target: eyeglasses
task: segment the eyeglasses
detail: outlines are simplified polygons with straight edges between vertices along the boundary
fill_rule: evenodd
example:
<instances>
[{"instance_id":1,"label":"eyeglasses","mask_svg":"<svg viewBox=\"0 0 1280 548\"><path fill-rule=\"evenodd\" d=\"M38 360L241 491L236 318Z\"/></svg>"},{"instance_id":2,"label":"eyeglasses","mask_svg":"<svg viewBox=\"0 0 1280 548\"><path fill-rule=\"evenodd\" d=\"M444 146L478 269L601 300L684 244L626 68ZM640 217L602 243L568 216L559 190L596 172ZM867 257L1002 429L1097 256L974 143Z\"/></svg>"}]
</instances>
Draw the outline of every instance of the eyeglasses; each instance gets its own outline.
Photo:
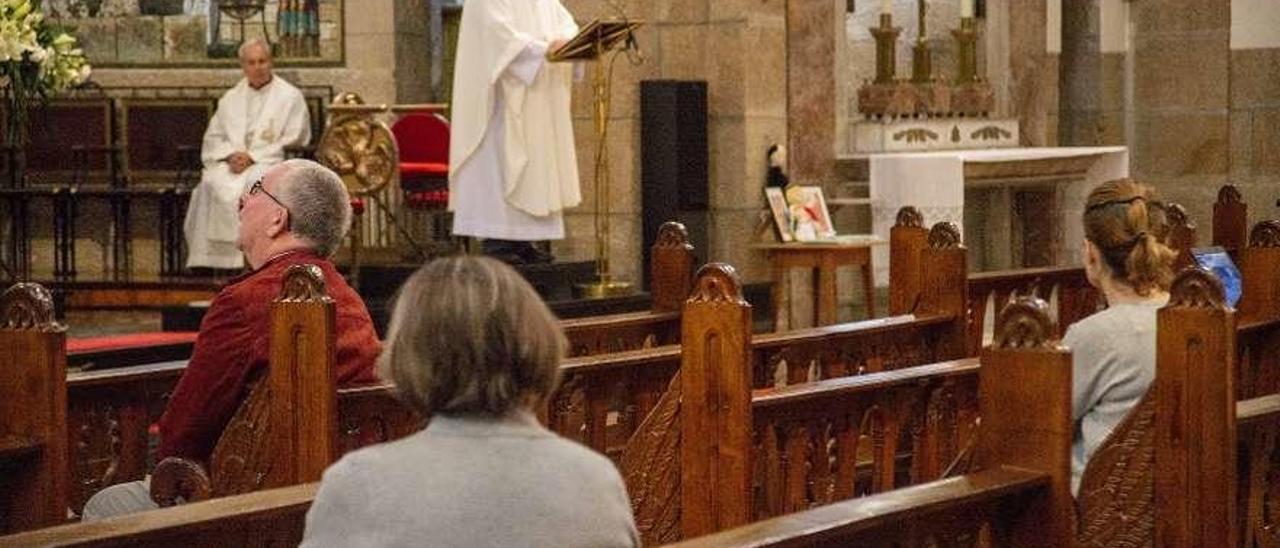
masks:
<instances>
[{"instance_id":1,"label":"eyeglasses","mask_svg":"<svg viewBox=\"0 0 1280 548\"><path fill-rule=\"evenodd\" d=\"M259 179L253 182L245 196L252 196L260 193L265 195L285 210L285 211L289 216L287 220L291 220L292 214L288 207L279 199L265 189L262 179ZM241 210L244 206L244 199L242 198L239 204Z\"/></svg>"}]
</instances>

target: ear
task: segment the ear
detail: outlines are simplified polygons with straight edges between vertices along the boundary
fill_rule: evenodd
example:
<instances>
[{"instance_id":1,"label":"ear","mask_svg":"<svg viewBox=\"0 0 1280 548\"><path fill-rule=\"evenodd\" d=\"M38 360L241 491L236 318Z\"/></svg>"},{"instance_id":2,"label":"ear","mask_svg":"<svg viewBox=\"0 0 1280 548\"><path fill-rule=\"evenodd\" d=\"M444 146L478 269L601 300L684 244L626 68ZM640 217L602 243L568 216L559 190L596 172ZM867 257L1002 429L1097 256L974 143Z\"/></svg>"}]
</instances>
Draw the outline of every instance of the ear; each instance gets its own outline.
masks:
<instances>
[{"instance_id":1,"label":"ear","mask_svg":"<svg viewBox=\"0 0 1280 548\"><path fill-rule=\"evenodd\" d=\"M289 225L289 213L281 208L280 208L273 217L271 223L267 228L267 236L272 239L276 238L286 233Z\"/></svg>"}]
</instances>

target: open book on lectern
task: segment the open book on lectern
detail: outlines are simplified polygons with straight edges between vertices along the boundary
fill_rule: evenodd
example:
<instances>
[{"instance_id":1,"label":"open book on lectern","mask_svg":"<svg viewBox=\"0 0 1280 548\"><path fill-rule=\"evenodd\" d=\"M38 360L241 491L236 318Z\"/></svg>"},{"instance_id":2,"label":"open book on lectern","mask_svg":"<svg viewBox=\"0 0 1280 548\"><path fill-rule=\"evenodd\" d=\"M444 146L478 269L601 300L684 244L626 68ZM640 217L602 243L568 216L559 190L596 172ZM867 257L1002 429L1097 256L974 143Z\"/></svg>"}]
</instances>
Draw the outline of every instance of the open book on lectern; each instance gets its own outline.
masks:
<instances>
[{"instance_id":1,"label":"open book on lectern","mask_svg":"<svg viewBox=\"0 0 1280 548\"><path fill-rule=\"evenodd\" d=\"M631 20L620 21L616 20L603 21L599 20L593 20L581 29L574 37L570 39L559 48L547 54L548 60L555 62L590 60L595 58L598 51L609 51L627 38L632 32L643 24L641 21Z\"/></svg>"}]
</instances>

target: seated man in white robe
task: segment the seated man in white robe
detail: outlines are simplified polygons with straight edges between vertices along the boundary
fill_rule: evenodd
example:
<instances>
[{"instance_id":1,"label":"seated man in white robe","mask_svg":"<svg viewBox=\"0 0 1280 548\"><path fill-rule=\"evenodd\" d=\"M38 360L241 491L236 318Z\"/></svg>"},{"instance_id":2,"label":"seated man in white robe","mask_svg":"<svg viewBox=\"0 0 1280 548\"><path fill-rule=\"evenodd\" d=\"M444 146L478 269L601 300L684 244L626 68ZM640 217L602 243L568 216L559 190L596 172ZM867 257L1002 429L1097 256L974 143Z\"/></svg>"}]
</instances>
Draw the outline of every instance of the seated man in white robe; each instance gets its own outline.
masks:
<instances>
[{"instance_id":1,"label":"seated man in white robe","mask_svg":"<svg viewBox=\"0 0 1280 548\"><path fill-rule=\"evenodd\" d=\"M484 252L511 263L544 262L551 259L532 247L531 241L564 239L563 210L581 202L570 106L570 91L575 71L570 63L548 63L545 54L576 34L578 26L558 0L530 0L513 3L501 0L468 0L464 5L460 26L453 91L450 151L450 210L454 212L453 235L485 238Z\"/></svg>"},{"instance_id":2,"label":"seated man in white robe","mask_svg":"<svg viewBox=\"0 0 1280 548\"><path fill-rule=\"evenodd\" d=\"M302 92L274 74L270 46L265 41L255 39L243 43L238 51L244 78L221 98L204 136L202 148L203 171L200 184L193 190L184 225L188 253L187 268L242 269L244 264L243 256L235 244L238 227L237 203L242 191L270 167L283 161L285 146L308 144L311 134L309 113Z\"/></svg>"}]
</instances>

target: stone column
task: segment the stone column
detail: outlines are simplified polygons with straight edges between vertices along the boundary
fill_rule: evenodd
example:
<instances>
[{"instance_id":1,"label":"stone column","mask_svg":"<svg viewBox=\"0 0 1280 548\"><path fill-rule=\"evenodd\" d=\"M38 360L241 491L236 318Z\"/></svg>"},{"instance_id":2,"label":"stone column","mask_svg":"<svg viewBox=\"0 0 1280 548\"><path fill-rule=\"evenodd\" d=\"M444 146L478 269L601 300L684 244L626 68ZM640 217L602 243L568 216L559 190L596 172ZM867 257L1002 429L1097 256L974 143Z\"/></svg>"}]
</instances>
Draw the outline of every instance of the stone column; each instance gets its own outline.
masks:
<instances>
[{"instance_id":1,"label":"stone column","mask_svg":"<svg viewBox=\"0 0 1280 548\"><path fill-rule=\"evenodd\" d=\"M843 41L842 25L833 25L832 21L843 21L845 14L845 2L841 0L787 0L786 5L787 57L787 115L790 129L788 139L789 144L790 174L793 180L806 184L814 184L832 181L835 177L835 161L837 106L836 65L837 41Z\"/></svg>"}]
</instances>

